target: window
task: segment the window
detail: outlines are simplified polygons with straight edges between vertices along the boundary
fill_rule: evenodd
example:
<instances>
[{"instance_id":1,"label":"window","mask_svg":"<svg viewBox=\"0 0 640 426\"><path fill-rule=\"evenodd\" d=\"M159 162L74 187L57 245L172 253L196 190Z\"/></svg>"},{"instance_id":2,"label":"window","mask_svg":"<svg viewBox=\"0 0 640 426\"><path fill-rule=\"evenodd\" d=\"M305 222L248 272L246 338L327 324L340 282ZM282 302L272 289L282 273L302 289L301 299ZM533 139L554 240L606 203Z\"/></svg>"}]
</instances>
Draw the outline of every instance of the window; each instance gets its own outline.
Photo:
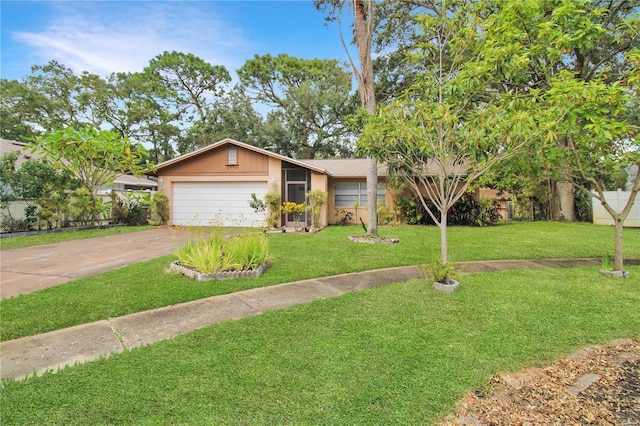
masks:
<instances>
[{"instance_id":1,"label":"window","mask_svg":"<svg viewBox=\"0 0 640 426\"><path fill-rule=\"evenodd\" d=\"M231 148L228 148L228 155L227 164L230 165L236 165L238 164L237 159L237 148L233 147L229 147Z\"/></svg>"},{"instance_id":2,"label":"window","mask_svg":"<svg viewBox=\"0 0 640 426\"><path fill-rule=\"evenodd\" d=\"M335 197L334 201L336 207L352 207L356 201L358 205L363 207L367 205L367 187L366 182L337 182L335 185ZM382 183L378 183L377 192L377 200L384 202L385 200L385 185Z\"/></svg>"}]
</instances>

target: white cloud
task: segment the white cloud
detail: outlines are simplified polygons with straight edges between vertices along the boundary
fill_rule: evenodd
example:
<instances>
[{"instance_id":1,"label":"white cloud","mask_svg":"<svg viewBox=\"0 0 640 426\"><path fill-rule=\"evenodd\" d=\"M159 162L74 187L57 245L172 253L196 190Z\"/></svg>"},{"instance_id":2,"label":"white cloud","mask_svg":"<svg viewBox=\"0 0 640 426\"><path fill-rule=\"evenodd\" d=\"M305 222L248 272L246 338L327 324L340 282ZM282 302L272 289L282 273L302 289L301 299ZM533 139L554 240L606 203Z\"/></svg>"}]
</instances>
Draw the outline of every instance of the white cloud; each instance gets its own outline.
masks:
<instances>
[{"instance_id":1,"label":"white cloud","mask_svg":"<svg viewBox=\"0 0 640 426\"><path fill-rule=\"evenodd\" d=\"M42 58L42 64L54 59L78 72L87 71L104 76L112 72L141 71L153 57L165 51L177 51L194 54L215 65L224 65L231 73L245 62L251 55L251 43L244 38L241 29L232 26L213 10L215 2L75 2L63 4L57 14L41 32L17 32L13 34L16 39L29 46Z\"/></svg>"}]
</instances>

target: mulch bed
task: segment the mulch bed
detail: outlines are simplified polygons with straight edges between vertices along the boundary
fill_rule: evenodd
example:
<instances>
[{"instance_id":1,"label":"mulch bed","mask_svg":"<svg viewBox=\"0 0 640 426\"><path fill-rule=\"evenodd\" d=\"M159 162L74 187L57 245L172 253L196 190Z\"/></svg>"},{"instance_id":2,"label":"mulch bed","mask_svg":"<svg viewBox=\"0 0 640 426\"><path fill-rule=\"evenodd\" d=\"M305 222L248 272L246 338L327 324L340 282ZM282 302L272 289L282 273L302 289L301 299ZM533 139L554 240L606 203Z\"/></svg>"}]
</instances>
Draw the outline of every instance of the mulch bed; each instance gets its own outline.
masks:
<instances>
[{"instance_id":1,"label":"mulch bed","mask_svg":"<svg viewBox=\"0 0 640 426\"><path fill-rule=\"evenodd\" d=\"M399 239L395 237L372 236L368 235L356 235L347 237L352 241L361 243L382 244L394 244L399 243Z\"/></svg>"},{"instance_id":2,"label":"mulch bed","mask_svg":"<svg viewBox=\"0 0 640 426\"><path fill-rule=\"evenodd\" d=\"M439 423L441 425L537 425L541 424L576 425L640 425L640 340L626 339L613 342L607 345L586 348L569 357L543 368L531 368L517 374L503 373L493 378L485 389L469 393L462 399L456 412Z\"/></svg>"}]
</instances>

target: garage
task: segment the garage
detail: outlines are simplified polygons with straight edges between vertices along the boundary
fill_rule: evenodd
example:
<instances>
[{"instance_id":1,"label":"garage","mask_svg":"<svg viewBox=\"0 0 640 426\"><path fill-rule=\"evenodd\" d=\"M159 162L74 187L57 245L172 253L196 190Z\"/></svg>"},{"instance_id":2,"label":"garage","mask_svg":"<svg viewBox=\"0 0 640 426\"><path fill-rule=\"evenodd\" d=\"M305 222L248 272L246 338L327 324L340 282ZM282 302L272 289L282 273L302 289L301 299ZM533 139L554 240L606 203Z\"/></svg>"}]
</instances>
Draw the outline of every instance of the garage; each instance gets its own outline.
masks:
<instances>
[{"instance_id":1,"label":"garage","mask_svg":"<svg viewBox=\"0 0 640 426\"><path fill-rule=\"evenodd\" d=\"M250 206L251 194L255 192L257 199L262 199L267 191L267 182L228 182L173 182L173 208L172 221L174 225L191 226L223 226L227 227L238 226L261 227L265 225L265 214L261 212L256 213Z\"/></svg>"}]
</instances>

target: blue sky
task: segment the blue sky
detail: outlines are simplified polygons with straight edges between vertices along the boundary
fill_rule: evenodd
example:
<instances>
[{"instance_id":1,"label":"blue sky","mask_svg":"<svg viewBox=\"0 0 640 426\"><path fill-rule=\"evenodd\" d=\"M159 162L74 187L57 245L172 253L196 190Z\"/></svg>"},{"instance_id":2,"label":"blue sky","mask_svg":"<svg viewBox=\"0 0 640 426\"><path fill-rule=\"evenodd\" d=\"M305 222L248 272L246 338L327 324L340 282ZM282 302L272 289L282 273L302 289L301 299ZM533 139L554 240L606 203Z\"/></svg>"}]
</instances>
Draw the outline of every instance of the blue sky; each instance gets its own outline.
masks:
<instances>
[{"instance_id":1,"label":"blue sky","mask_svg":"<svg viewBox=\"0 0 640 426\"><path fill-rule=\"evenodd\" d=\"M312 1L91 1L56 1L2 0L0 4L1 22L1 53L0 75L7 79L20 79L30 73L31 66L44 64L54 59L79 73L85 70L105 77L112 72L141 71L152 58L164 51L177 51L194 54L214 65L224 65L235 77L235 70L255 55L284 53L303 58L333 58L346 61L347 57L341 44L337 24L325 25L324 16L313 7Z\"/></svg>"}]
</instances>

